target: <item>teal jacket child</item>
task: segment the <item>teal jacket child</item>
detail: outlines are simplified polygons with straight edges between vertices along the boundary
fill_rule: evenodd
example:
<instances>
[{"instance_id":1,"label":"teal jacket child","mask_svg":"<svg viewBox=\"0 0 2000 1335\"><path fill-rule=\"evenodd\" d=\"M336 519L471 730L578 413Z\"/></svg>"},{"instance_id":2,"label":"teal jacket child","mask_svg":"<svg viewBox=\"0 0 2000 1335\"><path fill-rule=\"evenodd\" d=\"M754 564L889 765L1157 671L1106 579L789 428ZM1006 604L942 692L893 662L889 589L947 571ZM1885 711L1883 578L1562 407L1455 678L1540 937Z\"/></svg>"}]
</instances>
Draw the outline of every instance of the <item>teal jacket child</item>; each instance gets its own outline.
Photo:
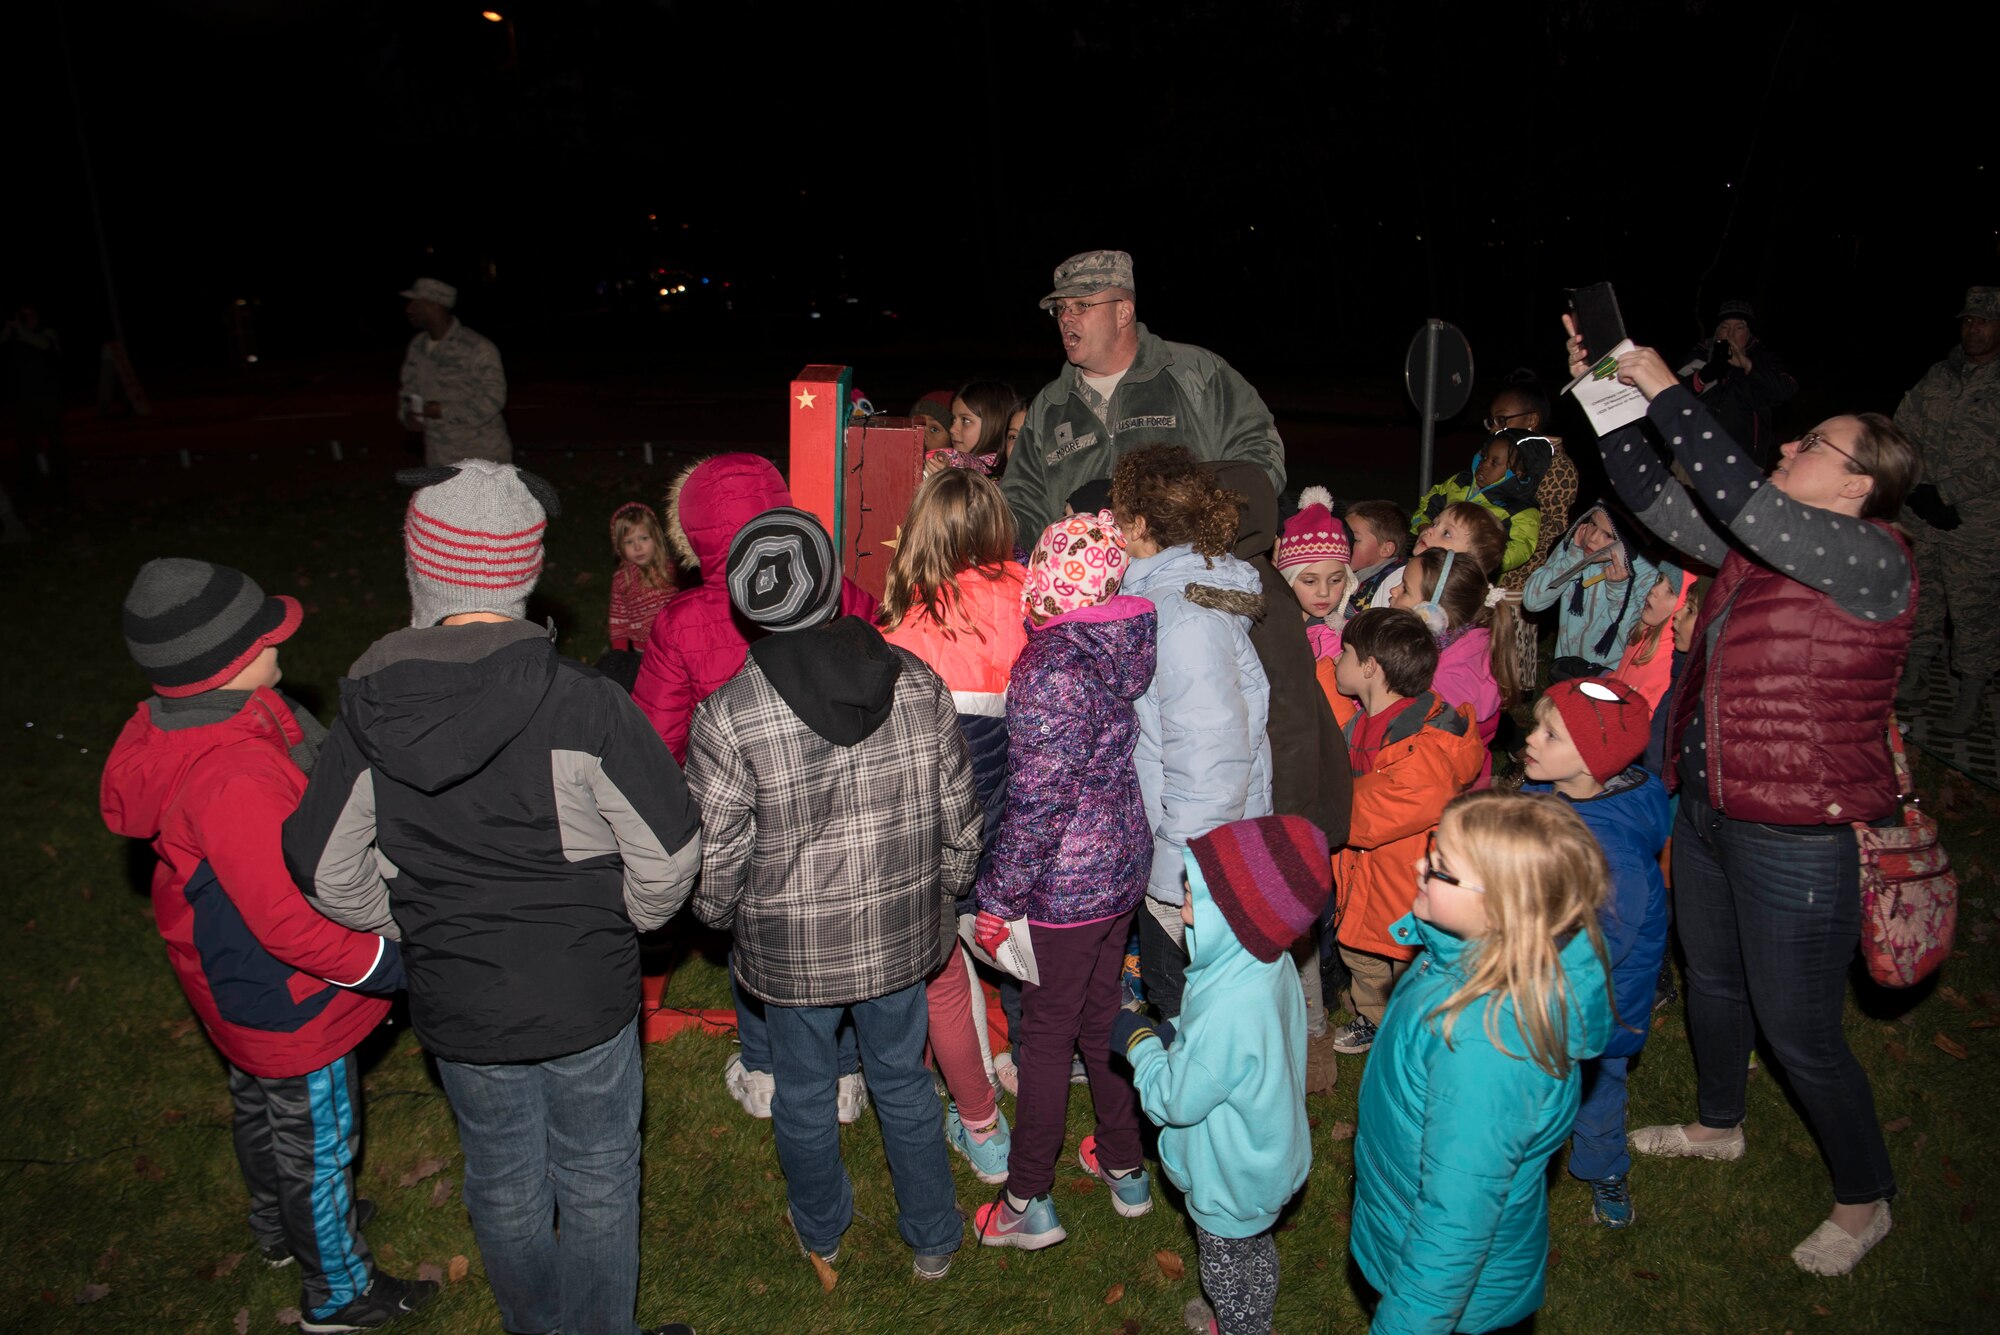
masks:
<instances>
[{"instance_id":1,"label":"teal jacket child","mask_svg":"<svg viewBox=\"0 0 2000 1335\"><path fill-rule=\"evenodd\" d=\"M1420 952L1391 997L1369 1057L1360 1090L1350 1251L1365 1277L1382 1295L1370 1333L1487 1331L1517 1323L1542 1306L1548 1245L1547 1166L1569 1137L1580 1099L1579 1061L1602 1053L1613 1031L1608 979L1587 933L1578 933L1559 954L1568 979L1569 1073L1557 1080L1528 1059L1510 1001L1502 1001L1498 1032L1507 1052L1495 1046L1485 1030L1489 1000L1460 1012L1448 1048L1432 1015L1461 986L1475 946L1407 914L1391 933Z\"/></svg>"},{"instance_id":2,"label":"teal jacket child","mask_svg":"<svg viewBox=\"0 0 2000 1335\"><path fill-rule=\"evenodd\" d=\"M1331 862L1323 833L1301 817L1275 816L1230 823L1192 841L1183 858L1193 921L1185 933L1189 956L1182 1010L1164 1044L1149 1022L1125 1012L1112 1040L1129 1057L1142 1109L1161 1129L1157 1146L1165 1173L1184 1193L1193 1221L1218 1238L1251 1238L1269 1229L1307 1177L1312 1153L1305 1109L1306 1019L1300 978L1286 950L1314 920L1330 891Z\"/></svg>"}]
</instances>

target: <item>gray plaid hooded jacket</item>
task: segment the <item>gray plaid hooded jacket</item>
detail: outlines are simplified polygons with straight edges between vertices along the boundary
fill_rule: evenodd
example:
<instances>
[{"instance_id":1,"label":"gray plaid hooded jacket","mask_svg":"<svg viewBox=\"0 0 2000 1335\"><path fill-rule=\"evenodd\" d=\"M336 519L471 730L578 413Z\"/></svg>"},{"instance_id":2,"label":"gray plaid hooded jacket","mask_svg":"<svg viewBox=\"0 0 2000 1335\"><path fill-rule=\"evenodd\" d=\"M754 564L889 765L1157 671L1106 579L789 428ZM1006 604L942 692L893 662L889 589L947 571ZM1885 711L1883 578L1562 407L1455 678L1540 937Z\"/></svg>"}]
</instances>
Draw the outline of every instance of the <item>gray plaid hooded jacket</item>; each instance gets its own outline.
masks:
<instances>
[{"instance_id":1,"label":"gray plaid hooded jacket","mask_svg":"<svg viewBox=\"0 0 2000 1335\"><path fill-rule=\"evenodd\" d=\"M953 900L971 883L981 848L983 812L976 798L971 763L951 694L934 672L906 650L890 648L902 661L888 718L857 744L842 746L813 731L786 702L752 656L738 673L697 707L691 724L686 779L702 814L702 873L692 904L701 920L735 934L734 970L745 990L768 1003L789 1006L842 1006L885 995L925 979L944 959Z\"/></svg>"}]
</instances>

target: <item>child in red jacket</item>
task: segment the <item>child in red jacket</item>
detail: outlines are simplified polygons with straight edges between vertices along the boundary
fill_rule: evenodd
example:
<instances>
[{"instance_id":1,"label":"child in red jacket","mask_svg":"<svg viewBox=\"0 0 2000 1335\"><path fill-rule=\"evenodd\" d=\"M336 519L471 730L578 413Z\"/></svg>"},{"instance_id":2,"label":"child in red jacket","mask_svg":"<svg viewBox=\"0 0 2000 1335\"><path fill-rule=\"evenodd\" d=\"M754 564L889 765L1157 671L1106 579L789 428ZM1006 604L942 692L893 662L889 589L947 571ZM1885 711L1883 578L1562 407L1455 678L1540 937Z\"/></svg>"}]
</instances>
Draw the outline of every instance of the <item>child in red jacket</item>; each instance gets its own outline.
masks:
<instances>
[{"instance_id":1,"label":"child in red jacket","mask_svg":"<svg viewBox=\"0 0 2000 1335\"><path fill-rule=\"evenodd\" d=\"M156 691L127 723L110 754L102 782L101 813L114 833L150 840L158 857L151 890L156 922L188 1002L228 1064L236 1152L251 1200L250 1226L264 1260L275 1269L299 1261L302 1273L302 1332L376 1328L420 1307L438 1291L435 1282L400 1280L376 1269L360 1229L373 1207L354 1198L352 1164L359 1148L360 1083L351 1051L388 1013L386 994L403 986L397 942L340 926L319 915L297 890L283 860L279 831L303 790L325 728L276 692L278 645L298 629L302 609L292 597L268 597L239 571L188 559L161 559L143 567L123 605L127 646Z\"/></svg>"}]
</instances>

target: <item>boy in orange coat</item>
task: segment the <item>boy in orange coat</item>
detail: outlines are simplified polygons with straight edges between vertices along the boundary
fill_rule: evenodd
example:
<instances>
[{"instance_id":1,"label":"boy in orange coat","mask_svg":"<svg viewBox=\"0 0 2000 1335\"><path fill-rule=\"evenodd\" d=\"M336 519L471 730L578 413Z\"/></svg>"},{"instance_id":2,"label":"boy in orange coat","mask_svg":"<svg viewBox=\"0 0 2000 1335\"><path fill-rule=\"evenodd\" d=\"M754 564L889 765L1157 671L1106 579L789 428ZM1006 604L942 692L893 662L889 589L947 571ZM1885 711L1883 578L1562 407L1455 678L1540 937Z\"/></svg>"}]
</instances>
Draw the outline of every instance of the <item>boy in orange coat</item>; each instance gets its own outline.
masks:
<instances>
[{"instance_id":1,"label":"boy in orange coat","mask_svg":"<svg viewBox=\"0 0 2000 1335\"><path fill-rule=\"evenodd\" d=\"M1385 607L1363 610L1346 624L1340 656L1318 661L1316 674L1346 737L1354 779L1349 841L1333 854L1341 956L1353 975L1350 996L1355 1018L1334 1035L1334 1050L1350 1054L1368 1052L1394 984L1414 952L1391 938L1390 927L1411 909L1417 887L1412 867L1423 856L1445 806L1478 777L1486 757L1469 706L1448 707L1429 690L1439 655L1431 630L1412 612Z\"/></svg>"}]
</instances>

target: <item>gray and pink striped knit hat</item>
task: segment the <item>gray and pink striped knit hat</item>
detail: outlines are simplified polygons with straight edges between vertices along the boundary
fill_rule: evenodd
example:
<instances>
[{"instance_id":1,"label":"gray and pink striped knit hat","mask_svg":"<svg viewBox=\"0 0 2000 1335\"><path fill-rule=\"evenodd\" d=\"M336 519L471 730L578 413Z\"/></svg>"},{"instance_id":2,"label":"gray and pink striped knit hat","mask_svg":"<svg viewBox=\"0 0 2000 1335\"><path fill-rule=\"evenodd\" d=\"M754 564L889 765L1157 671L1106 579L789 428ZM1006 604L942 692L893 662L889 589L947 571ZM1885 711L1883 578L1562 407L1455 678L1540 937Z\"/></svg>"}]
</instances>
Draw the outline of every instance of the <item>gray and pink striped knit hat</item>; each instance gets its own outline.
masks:
<instances>
[{"instance_id":1,"label":"gray and pink striped knit hat","mask_svg":"<svg viewBox=\"0 0 2000 1335\"><path fill-rule=\"evenodd\" d=\"M489 612L520 620L544 565L544 537L548 519L561 513L556 494L547 482L510 464L468 459L448 467L399 471L398 482L419 488L408 505L404 532L407 578L411 596L413 628L431 628L450 616L472 612Z\"/></svg>"}]
</instances>

